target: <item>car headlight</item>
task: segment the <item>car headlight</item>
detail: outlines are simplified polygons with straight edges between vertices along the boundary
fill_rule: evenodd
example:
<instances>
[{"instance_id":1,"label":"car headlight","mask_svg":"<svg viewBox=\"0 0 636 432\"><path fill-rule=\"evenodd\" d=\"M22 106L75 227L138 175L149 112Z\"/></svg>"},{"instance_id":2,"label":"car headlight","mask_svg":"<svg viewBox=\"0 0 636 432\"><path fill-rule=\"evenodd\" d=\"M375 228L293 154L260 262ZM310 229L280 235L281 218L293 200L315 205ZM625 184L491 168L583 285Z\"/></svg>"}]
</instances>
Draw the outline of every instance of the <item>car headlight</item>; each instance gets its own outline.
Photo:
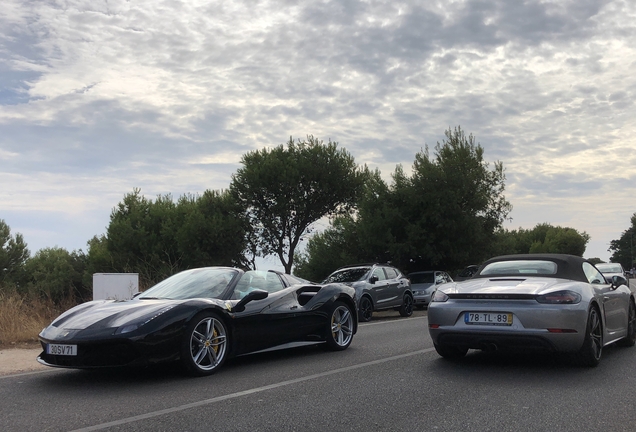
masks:
<instances>
[{"instance_id":1,"label":"car headlight","mask_svg":"<svg viewBox=\"0 0 636 432\"><path fill-rule=\"evenodd\" d=\"M140 328L144 325L161 315L175 307L177 305L171 305L166 307L165 307L152 314L145 316L137 321L132 323L127 324L118 328L115 332L115 334L123 334L132 332Z\"/></svg>"},{"instance_id":2,"label":"car headlight","mask_svg":"<svg viewBox=\"0 0 636 432\"><path fill-rule=\"evenodd\" d=\"M450 298L445 293L439 290L436 290L433 294L431 301L432 302L445 302Z\"/></svg>"},{"instance_id":3,"label":"car headlight","mask_svg":"<svg viewBox=\"0 0 636 432\"><path fill-rule=\"evenodd\" d=\"M581 300L581 295L573 291L567 290L563 290L540 295L535 298L537 302L545 304L578 304Z\"/></svg>"}]
</instances>

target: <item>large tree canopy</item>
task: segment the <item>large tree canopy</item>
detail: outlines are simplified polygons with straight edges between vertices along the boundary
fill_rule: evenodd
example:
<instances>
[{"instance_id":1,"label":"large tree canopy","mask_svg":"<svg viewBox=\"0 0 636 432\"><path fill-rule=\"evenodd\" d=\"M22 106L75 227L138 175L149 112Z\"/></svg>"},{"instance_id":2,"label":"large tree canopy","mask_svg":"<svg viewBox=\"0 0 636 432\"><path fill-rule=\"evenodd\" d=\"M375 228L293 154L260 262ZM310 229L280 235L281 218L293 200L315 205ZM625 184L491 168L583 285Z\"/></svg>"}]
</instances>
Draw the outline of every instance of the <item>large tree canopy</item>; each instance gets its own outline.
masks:
<instances>
[{"instance_id":1,"label":"large tree canopy","mask_svg":"<svg viewBox=\"0 0 636 432\"><path fill-rule=\"evenodd\" d=\"M501 230L496 233L495 238L495 242L492 247L491 255L519 254L536 253L558 253L582 256L591 237L585 232L579 232L572 228L567 227L553 226L547 223L543 223L536 225L533 229L529 230L521 228L517 230Z\"/></svg>"},{"instance_id":2,"label":"large tree canopy","mask_svg":"<svg viewBox=\"0 0 636 432\"><path fill-rule=\"evenodd\" d=\"M356 165L353 157L345 149L339 149L337 143L330 141L326 144L310 135L304 140L294 141L291 136L287 144L272 148L253 151L244 155L241 161L243 165L233 176L229 190L244 210L253 230L260 255L277 255L286 272L290 274L294 261L294 253L302 236L306 234L309 227L321 218L344 212L354 205L364 183L365 171Z\"/></svg>"},{"instance_id":3,"label":"large tree canopy","mask_svg":"<svg viewBox=\"0 0 636 432\"><path fill-rule=\"evenodd\" d=\"M105 239L94 238L89 244L89 257L94 258L104 272L111 266L112 271L126 271L140 273L142 284L151 284L182 270L195 267L217 265L244 266L248 264L244 256L247 247L246 222L233 199L228 192L205 191L202 196L183 196L175 203L170 195L158 196L154 201L143 196L138 188L128 195L113 209Z\"/></svg>"},{"instance_id":4,"label":"large tree canopy","mask_svg":"<svg viewBox=\"0 0 636 432\"><path fill-rule=\"evenodd\" d=\"M407 271L436 267L450 269L456 269L486 258L495 233L511 211L511 206L503 194L505 187L505 176L502 162L496 162L491 170L483 156L484 151L472 135L466 136L460 127L445 132L446 139L436 145L433 157L426 149L416 154L412 174L408 176L399 165L393 174L393 183L387 186L377 171L369 175L362 197L358 202L356 218L329 229L326 233L311 240L298 275L323 274L327 269L316 270L318 262L328 262L317 253L331 255L330 261L339 256L357 256L357 261L389 261ZM350 263L340 261L339 265ZM353 229L355 236L350 234Z\"/></svg>"}]
</instances>

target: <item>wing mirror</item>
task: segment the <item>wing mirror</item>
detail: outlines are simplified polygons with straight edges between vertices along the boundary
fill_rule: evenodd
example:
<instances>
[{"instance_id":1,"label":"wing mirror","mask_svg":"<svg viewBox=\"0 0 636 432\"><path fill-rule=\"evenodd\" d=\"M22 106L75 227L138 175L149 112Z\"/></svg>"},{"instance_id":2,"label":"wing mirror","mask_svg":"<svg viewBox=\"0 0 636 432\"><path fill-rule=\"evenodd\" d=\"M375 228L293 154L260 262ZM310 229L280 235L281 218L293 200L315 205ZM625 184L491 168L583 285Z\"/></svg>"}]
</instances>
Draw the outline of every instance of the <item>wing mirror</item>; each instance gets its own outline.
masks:
<instances>
[{"instance_id":1,"label":"wing mirror","mask_svg":"<svg viewBox=\"0 0 636 432\"><path fill-rule=\"evenodd\" d=\"M628 286L627 280L623 277L618 275L614 275L611 280L611 284L612 288L617 288L622 285L624 285Z\"/></svg>"},{"instance_id":2,"label":"wing mirror","mask_svg":"<svg viewBox=\"0 0 636 432\"><path fill-rule=\"evenodd\" d=\"M369 283L371 284L375 284L378 280L378 277L377 276L373 276L369 279Z\"/></svg>"},{"instance_id":3,"label":"wing mirror","mask_svg":"<svg viewBox=\"0 0 636 432\"><path fill-rule=\"evenodd\" d=\"M261 300L267 298L269 293L266 291L257 289L250 292L237 303L232 309L233 312L241 312L245 310L245 305L250 302L256 300Z\"/></svg>"}]
</instances>

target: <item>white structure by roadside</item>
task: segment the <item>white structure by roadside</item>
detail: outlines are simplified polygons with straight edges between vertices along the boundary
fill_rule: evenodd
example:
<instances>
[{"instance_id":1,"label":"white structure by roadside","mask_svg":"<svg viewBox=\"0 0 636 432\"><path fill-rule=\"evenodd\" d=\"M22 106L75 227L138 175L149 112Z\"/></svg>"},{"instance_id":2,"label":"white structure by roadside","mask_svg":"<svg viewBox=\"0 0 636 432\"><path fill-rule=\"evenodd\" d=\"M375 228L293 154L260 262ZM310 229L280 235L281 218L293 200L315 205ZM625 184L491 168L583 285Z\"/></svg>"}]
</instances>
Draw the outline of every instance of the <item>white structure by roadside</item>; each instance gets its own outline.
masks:
<instances>
[{"instance_id":1,"label":"white structure by roadside","mask_svg":"<svg viewBox=\"0 0 636 432\"><path fill-rule=\"evenodd\" d=\"M93 300L100 300L107 299L122 300L131 299L135 294L139 292L139 278L138 273L95 273L93 276Z\"/></svg>"}]
</instances>

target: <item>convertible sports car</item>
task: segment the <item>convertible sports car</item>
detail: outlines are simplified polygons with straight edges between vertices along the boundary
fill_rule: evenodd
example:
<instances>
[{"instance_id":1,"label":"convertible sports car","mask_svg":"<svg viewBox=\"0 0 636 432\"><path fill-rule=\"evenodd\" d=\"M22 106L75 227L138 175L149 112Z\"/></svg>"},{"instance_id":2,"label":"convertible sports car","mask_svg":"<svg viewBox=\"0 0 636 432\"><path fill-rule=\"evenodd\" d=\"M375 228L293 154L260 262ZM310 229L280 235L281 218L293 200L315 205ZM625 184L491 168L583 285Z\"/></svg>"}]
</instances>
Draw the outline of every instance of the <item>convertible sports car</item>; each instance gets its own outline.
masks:
<instances>
[{"instance_id":1,"label":"convertible sports car","mask_svg":"<svg viewBox=\"0 0 636 432\"><path fill-rule=\"evenodd\" d=\"M182 366L193 375L207 375L213 373L230 357L262 351L312 344L323 343L331 350L344 350L349 346L357 329L356 297L354 289L342 284L316 285L293 276L271 271L246 271L225 267L208 267L184 271L172 276L130 300L122 301L105 300L88 302L75 307L62 314L39 334L43 350L37 361L48 366L74 368L91 368L142 365L179 360Z\"/></svg>"},{"instance_id":2,"label":"convertible sports car","mask_svg":"<svg viewBox=\"0 0 636 432\"><path fill-rule=\"evenodd\" d=\"M609 284L596 267L581 257L555 254L533 254L501 256L486 261L469 281L441 285L434 294L428 311L429 331L437 353L446 358L462 358L469 349L524 351L544 351L572 353L576 362L586 366L596 366L600 361L603 347L615 342L632 347L636 341L636 312L635 299L624 278L615 275Z\"/></svg>"}]
</instances>

